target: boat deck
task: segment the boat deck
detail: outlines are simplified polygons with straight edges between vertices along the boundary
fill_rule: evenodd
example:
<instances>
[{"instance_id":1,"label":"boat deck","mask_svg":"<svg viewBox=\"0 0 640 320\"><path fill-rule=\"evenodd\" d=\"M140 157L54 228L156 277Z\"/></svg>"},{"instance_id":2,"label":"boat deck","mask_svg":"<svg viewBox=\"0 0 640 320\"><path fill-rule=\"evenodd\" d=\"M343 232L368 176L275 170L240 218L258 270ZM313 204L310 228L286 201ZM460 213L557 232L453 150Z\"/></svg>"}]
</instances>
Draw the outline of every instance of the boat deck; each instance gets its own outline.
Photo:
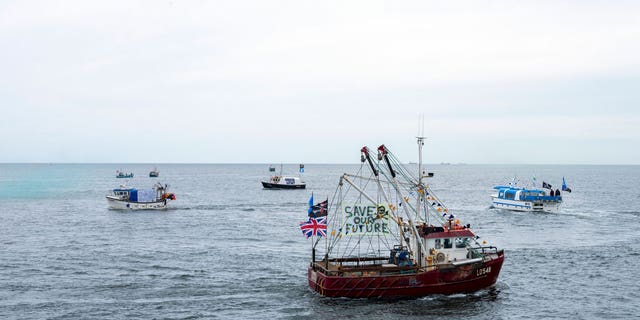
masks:
<instances>
[{"instance_id":1,"label":"boat deck","mask_svg":"<svg viewBox=\"0 0 640 320\"><path fill-rule=\"evenodd\" d=\"M496 247L490 246L478 248L478 255L470 258L456 261L449 261L438 263L430 263L422 268L416 265L407 265L403 266L389 263L389 257L338 258L325 259L311 263L311 267L315 270L330 276L370 276L415 273L437 269L454 269L463 265L470 265L479 264L500 258L504 253L503 249L498 251Z\"/></svg>"},{"instance_id":2,"label":"boat deck","mask_svg":"<svg viewBox=\"0 0 640 320\"><path fill-rule=\"evenodd\" d=\"M368 258L346 258L317 261L312 264L313 269L328 275L345 276L364 276L383 275L405 273L413 273L418 272L420 268L416 266L402 266L387 263L389 259L388 257L372 257Z\"/></svg>"}]
</instances>

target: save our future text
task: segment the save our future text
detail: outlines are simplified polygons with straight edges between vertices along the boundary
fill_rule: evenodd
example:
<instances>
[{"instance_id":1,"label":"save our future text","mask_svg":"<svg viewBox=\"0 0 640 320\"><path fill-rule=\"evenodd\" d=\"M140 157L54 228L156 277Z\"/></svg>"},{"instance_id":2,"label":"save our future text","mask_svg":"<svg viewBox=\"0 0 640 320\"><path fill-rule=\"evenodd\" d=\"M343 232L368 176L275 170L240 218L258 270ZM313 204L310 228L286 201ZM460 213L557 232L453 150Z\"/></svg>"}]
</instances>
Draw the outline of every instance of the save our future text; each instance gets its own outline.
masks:
<instances>
[{"instance_id":1,"label":"save our future text","mask_svg":"<svg viewBox=\"0 0 640 320\"><path fill-rule=\"evenodd\" d=\"M372 235L389 234L389 210L387 204L379 204L375 205L371 204L347 204L343 206L343 212L345 219L345 235Z\"/></svg>"}]
</instances>

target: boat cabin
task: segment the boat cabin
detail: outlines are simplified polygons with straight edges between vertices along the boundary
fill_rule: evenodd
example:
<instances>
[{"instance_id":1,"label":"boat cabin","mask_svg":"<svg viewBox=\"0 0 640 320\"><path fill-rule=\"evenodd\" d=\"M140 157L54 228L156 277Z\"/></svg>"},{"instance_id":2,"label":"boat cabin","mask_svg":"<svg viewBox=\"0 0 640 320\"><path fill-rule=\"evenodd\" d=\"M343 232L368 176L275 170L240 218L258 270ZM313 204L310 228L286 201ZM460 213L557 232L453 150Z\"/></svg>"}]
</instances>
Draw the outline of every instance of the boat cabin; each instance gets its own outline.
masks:
<instances>
[{"instance_id":1,"label":"boat cabin","mask_svg":"<svg viewBox=\"0 0 640 320\"><path fill-rule=\"evenodd\" d=\"M115 197L119 200L131 202L154 202L160 199L170 199L175 200L175 195L172 193L165 193L164 188L148 189L124 188L117 189L113 189L113 197Z\"/></svg>"},{"instance_id":2,"label":"boat cabin","mask_svg":"<svg viewBox=\"0 0 640 320\"><path fill-rule=\"evenodd\" d=\"M545 190L533 189L515 188L502 186L497 186L493 188L497 190L496 195L498 199L512 200L519 201L559 201L562 197L558 195L547 195L547 192Z\"/></svg>"},{"instance_id":3,"label":"boat cabin","mask_svg":"<svg viewBox=\"0 0 640 320\"><path fill-rule=\"evenodd\" d=\"M449 230L442 227L423 227L420 232L426 246L428 254L427 259L428 264L454 263L460 260L466 260L471 258L469 247L471 246L475 236L469 229L462 227L456 230Z\"/></svg>"},{"instance_id":4,"label":"boat cabin","mask_svg":"<svg viewBox=\"0 0 640 320\"><path fill-rule=\"evenodd\" d=\"M131 192L136 190L137 189L129 188L121 188L117 189L113 189L113 194L116 198L117 197L122 200L129 200L131 195Z\"/></svg>"},{"instance_id":5,"label":"boat cabin","mask_svg":"<svg viewBox=\"0 0 640 320\"><path fill-rule=\"evenodd\" d=\"M298 185L302 183L299 177L294 177L274 176L270 177L270 182L276 184L296 185Z\"/></svg>"}]
</instances>

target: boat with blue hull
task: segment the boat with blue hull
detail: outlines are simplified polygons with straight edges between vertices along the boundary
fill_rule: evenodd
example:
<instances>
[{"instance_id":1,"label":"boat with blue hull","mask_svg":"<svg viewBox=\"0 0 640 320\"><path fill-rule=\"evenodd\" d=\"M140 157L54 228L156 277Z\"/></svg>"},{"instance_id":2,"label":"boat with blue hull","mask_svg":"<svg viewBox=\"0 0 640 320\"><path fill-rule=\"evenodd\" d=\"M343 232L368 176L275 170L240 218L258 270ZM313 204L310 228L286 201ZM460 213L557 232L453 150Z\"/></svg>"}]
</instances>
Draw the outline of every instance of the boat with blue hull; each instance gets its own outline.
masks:
<instances>
[{"instance_id":1,"label":"boat with blue hull","mask_svg":"<svg viewBox=\"0 0 640 320\"><path fill-rule=\"evenodd\" d=\"M563 201L561 193L559 190L547 192L546 190L520 188L509 186L495 186L493 189L497 191L491 195L492 200L492 204L494 208L525 212L557 212L560 206Z\"/></svg>"}]
</instances>

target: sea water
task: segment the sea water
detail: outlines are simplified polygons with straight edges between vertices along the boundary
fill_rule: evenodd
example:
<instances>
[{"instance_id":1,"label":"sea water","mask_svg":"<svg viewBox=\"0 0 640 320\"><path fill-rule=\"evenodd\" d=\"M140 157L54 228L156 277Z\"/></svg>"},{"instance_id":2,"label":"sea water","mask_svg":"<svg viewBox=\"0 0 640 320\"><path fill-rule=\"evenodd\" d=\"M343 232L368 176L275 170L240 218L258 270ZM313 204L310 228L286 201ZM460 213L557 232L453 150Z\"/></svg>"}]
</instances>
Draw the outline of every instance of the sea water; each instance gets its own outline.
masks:
<instances>
[{"instance_id":1,"label":"sea water","mask_svg":"<svg viewBox=\"0 0 640 320\"><path fill-rule=\"evenodd\" d=\"M426 168L436 174L428 182L441 199L464 224L470 223L481 240L505 249L505 261L496 287L470 294L438 295L412 299L386 300L324 298L308 289L307 276L311 241L302 236L297 223L306 220L307 203L312 191L317 202L333 196L341 173L358 171L359 165L306 165L302 177L307 183L307 190L263 190L259 181L269 176L268 165L224 164L159 164L160 178L148 178L153 164L0 164L0 319L121 319L125 318L164 319L418 319L438 317L449 319L526 319L559 318L574 319L637 318L640 313L640 282L638 278L640 263L640 166L431 165ZM563 193L564 202L559 213L522 213L490 209L492 186L511 182L515 176L521 185L529 184L534 176L539 184L544 181L559 189L563 175L574 193ZM104 195L121 184L148 189L157 181L168 184L177 197L166 211L109 211ZM132 179L115 179L115 170L135 173ZM298 165L284 165L285 174L297 174Z\"/></svg>"}]
</instances>

